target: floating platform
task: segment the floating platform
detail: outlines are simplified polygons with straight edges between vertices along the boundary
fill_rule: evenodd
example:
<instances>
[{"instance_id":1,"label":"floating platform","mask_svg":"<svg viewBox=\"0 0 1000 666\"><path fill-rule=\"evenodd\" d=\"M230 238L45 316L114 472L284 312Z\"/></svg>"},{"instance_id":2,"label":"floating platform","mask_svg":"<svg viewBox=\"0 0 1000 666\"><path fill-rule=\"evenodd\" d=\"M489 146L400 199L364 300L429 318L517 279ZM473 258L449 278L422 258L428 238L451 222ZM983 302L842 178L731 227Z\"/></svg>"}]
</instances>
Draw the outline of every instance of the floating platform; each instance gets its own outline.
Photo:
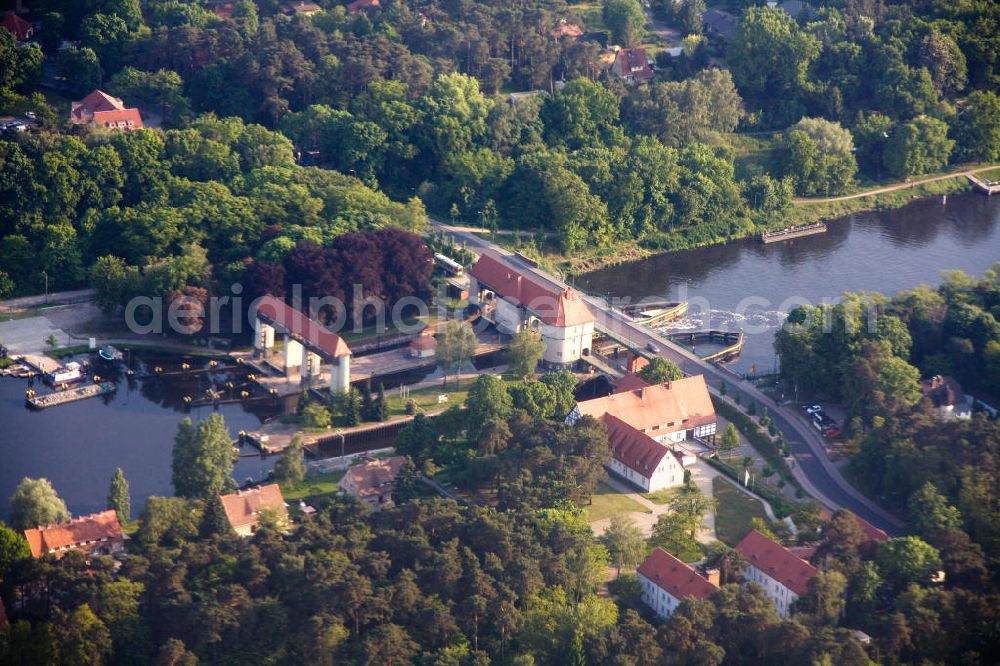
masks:
<instances>
[{"instance_id":1,"label":"floating platform","mask_svg":"<svg viewBox=\"0 0 1000 666\"><path fill-rule=\"evenodd\" d=\"M993 194L1000 194L1000 182L997 182L984 180L972 174L967 174L967 179L980 191L990 196Z\"/></svg>"},{"instance_id":2,"label":"floating platform","mask_svg":"<svg viewBox=\"0 0 1000 666\"><path fill-rule=\"evenodd\" d=\"M688 312L688 301L648 301L623 307L622 311L641 323L649 325L653 325L680 319Z\"/></svg>"},{"instance_id":3,"label":"floating platform","mask_svg":"<svg viewBox=\"0 0 1000 666\"><path fill-rule=\"evenodd\" d=\"M42 395L28 395L26 401L30 407L41 410L48 407L65 404L114 392L116 388L115 384L110 382L102 382Z\"/></svg>"},{"instance_id":4,"label":"floating platform","mask_svg":"<svg viewBox=\"0 0 1000 666\"><path fill-rule=\"evenodd\" d=\"M744 333L740 331L703 330L701 331L692 331L668 333L666 337L678 342L682 342L693 346L700 343L719 344L724 347L704 356L700 356L702 360L710 362L714 361L721 362L734 358L740 354L744 340Z\"/></svg>"},{"instance_id":5,"label":"floating platform","mask_svg":"<svg viewBox=\"0 0 1000 666\"><path fill-rule=\"evenodd\" d=\"M781 230L769 232L765 232L761 234L761 241L766 244L807 236L824 233L828 230L825 223L821 222L817 222L811 224L797 227L793 226Z\"/></svg>"}]
</instances>

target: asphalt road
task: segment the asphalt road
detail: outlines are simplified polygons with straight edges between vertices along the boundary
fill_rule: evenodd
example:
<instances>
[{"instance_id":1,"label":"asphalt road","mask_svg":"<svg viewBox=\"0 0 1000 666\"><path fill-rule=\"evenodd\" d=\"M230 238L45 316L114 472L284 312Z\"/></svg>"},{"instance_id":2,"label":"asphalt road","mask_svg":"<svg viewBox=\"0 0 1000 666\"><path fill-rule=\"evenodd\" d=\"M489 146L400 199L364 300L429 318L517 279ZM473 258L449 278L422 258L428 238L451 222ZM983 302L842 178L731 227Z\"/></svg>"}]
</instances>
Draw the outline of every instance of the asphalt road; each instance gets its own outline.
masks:
<instances>
[{"instance_id":1,"label":"asphalt road","mask_svg":"<svg viewBox=\"0 0 1000 666\"><path fill-rule=\"evenodd\" d=\"M826 455L822 437L792 407L779 405L737 375L705 362L690 352L648 328L632 321L628 316L609 308L603 299L584 296L595 317L597 329L613 334L635 348L648 349L651 343L659 349L659 355L677 364L685 374L703 374L711 391L717 395L723 382L727 384L727 395L733 397L738 393L745 404L752 400L766 407L789 447L794 461L792 472L807 491L830 509L846 508L893 536L900 533L900 521L865 497L844 478ZM432 219L431 227L450 236L480 254L487 254L501 259L557 288L565 288L566 284L474 234Z\"/></svg>"}]
</instances>

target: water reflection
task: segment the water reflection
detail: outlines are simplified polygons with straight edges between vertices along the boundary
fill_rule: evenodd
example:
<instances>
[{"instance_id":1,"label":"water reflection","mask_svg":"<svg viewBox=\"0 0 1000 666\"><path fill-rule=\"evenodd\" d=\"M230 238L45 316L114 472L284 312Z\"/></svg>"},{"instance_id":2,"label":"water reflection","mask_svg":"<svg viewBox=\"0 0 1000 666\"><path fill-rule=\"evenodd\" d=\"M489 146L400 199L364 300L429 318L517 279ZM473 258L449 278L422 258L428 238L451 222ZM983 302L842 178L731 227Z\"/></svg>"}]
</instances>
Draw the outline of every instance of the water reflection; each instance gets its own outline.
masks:
<instances>
[{"instance_id":1,"label":"water reflection","mask_svg":"<svg viewBox=\"0 0 1000 666\"><path fill-rule=\"evenodd\" d=\"M772 349L773 333L793 305L837 299L844 291L872 290L891 293L923 283L938 283L942 270L957 269L978 275L1000 259L1000 204L997 199L972 193L950 196L945 206L939 198L916 201L900 209L859 214L828 223L828 233L765 245L750 239L721 246L674 252L580 276L576 284L588 291L636 300L647 297L690 300L693 304L687 318L670 328L688 331L708 327L758 331L747 335L742 358L734 364L737 369L771 368L775 362ZM754 296L760 303L746 308L745 298Z\"/></svg>"}]
</instances>

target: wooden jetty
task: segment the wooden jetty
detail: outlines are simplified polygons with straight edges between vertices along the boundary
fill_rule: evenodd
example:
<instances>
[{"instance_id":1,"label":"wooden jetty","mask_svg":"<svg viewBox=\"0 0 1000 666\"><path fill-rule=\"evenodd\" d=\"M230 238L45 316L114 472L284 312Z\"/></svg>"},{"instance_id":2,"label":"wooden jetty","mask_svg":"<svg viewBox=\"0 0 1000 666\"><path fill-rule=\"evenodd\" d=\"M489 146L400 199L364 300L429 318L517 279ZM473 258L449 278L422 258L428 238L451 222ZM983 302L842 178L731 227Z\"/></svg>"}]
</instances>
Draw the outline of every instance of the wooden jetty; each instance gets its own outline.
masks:
<instances>
[{"instance_id":1,"label":"wooden jetty","mask_svg":"<svg viewBox=\"0 0 1000 666\"><path fill-rule=\"evenodd\" d=\"M683 318L688 309L688 301L673 301L659 300L642 302L632 305L623 306L622 311L643 324L652 325Z\"/></svg>"},{"instance_id":2,"label":"wooden jetty","mask_svg":"<svg viewBox=\"0 0 1000 666\"><path fill-rule=\"evenodd\" d=\"M976 189L990 196L993 194L1000 194L1000 182L988 181L979 178L972 174L967 174L967 179L974 185Z\"/></svg>"},{"instance_id":3,"label":"wooden jetty","mask_svg":"<svg viewBox=\"0 0 1000 666\"><path fill-rule=\"evenodd\" d=\"M761 233L761 241L766 244L812 235L823 233L827 232L827 226L822 222L818 222L802 226L793 226L780 230L768 232Z\"/></svg>"},{"instance_id":4,"label":"wooden jetty","mask_svg":"<svg viewBox=\"0 0 1000 666\"><path fill-rule=\"evenodd\" d=\"M26 399L29 406L35 409L43 409L49 407L68 403L110 393L116 390L115 384L110 382L102 382L95 384L90 384L67 390L41 395L29 394Z\"/></svg>"},{"instance_id":5,"label":"wooden jetty","mask_svg":"<svg viewBox=\"0 0 1000 666\"><path fill-rule=\"evenodd\" d=\"M716 361L720 362L734 358L740 354L744 340L744 334L740 331L702 330L698 331L676 332L667 334L670 339L679 342L685 343L692 346L706 343L723 345L723 348L701 357L705 361Z\"/></svg>"}]
</instances>

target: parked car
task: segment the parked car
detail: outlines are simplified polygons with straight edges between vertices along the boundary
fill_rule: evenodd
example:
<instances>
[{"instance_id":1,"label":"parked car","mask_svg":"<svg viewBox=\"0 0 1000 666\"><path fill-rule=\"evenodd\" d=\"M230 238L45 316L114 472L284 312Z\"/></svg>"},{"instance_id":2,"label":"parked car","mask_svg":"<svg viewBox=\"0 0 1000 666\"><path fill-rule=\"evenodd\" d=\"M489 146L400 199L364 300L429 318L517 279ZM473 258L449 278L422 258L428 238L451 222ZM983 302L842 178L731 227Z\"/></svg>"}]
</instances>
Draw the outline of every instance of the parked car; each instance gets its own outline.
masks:
<instances>
[{"instance_id":1,"label":"parked car","mask_svg":"<svg viewBox=\"0 0 1000 666\"><path fill-rule=\"evenodd\" d=\"M805 413L811 415L816 413L822 411L822 407L818 403L813 405L808 405L803 407Z\"/></svg>"},{"instance_id":2,"label":"parked car","mask_svg":"<svg viewBox=\"0 0 1000 666\"><path fill-rule=\"evenodd\" d=\"M823 431L823 435L831 439L834 439L840 436L842 432L840 428L836 426L832 426L827 428Z\"/></svg>"},{"instance_id":3,"label":"parked car","mask_svg":"<svg viewBox=\"0 0 1000 666\"><path fill-rule=\"evenodd\" d=\"M32 111L28 111L24 114L27 119L34 120L38 119L37 118L36 113Z\"/></svg>"},{"instance_id":4,"label":"parked car","mask_svg":"<svg viewBox=\"0 0 1000 666\"><path fill-rule=\"evenodd\" d=\"M23 122L17 121L12 123L8 124L6 129L9 129L14 131L23 132L27 130L27 126Z\"/></svg>"},{"instance_id":5,"label":"parked car","mask_svg":"<svg viewBox=\"0 0 1000 666\"><path fill-rule=\"evenodd\" d=\"M659 354L661 350L660 349L655 343L651 342L649 342L646 347L648 351L652 352L653 353Z\"/></svg>"}]
</instances>

